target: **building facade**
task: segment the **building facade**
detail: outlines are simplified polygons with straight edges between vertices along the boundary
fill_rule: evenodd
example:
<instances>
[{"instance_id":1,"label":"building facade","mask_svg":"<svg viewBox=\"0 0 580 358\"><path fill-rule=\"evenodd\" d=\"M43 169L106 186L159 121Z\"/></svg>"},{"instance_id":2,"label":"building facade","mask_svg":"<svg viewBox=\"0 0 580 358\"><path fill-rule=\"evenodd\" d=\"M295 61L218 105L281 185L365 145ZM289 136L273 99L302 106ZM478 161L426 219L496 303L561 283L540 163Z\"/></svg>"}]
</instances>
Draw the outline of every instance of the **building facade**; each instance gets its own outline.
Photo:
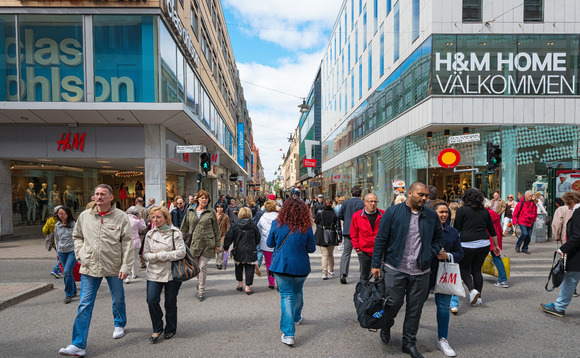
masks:
<instances>
[{"instance_id":1,"label":"building facade","mask_svg":"<svg viewBox=\"0 0 580 358\"><path fill-rule=\"evenodd\" d=\"M248 178L250 146L245 139L246 133L251 133L251 126L220 2L211 0L149 1L77 1L63 6L59 3L9 0L0 5L0 166L0 235L12 235L13 227L43 221L57 204L66 204L78 213L91 199L92 190L98 182L113 185L116 199L124 210L138 196L156 199L156 203L172 200L174 196L195 193L200 187L209 191L214 200L219 194L245 195L238 184L227 180L232 173ZM200 171L198 153L179 153L178 145L200 145L212 156L212 169L198 184L196 176Z\"/></svg>"},{"instance_id":2,"label":"building facade","mask_svg":"<svg viewBox=\"0 0 580 358\"><path fill-rule=\"evenodd\" d=\"M578 168L579 146L580 101L578 96L580 36L580 3L572 1L539 0L458 0L443 2L428 0L345 0L322 62L322 153L325 193L348 195L352 186L359 185L367 192L376 193L383 208L390 205L396 191L395 181L409 184L419 179L438 188L440 197L456 201L466 188L477 187L488 193L499 189L502 197L531 190L542 191L550 203L558 195L555 178L563 175L566 182L575 183L572 171ZM456 168L443 168L438 161L439 153L446 148L455 148L461 155ZM497 144L502 150L502 163L495 171L487 168L487 143Z\"/></svg>"}]
</instances>

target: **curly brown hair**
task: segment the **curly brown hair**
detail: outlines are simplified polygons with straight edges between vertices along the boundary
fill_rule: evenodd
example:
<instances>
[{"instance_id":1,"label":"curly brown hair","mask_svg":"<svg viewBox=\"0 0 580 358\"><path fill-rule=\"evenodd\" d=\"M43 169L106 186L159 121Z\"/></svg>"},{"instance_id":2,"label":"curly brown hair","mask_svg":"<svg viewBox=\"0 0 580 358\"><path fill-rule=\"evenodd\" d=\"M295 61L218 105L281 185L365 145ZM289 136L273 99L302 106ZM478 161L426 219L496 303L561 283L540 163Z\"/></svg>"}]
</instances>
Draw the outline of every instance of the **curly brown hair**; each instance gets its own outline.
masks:
<instances>
[{"instance_id":1,"label":"curly brown hair","mask_svg":"<svg viewBox=\"0 0 580 358\"><path fill-rule=\"evenodd\" d=\"M297 230L301 233L306 233L312 224L308 207L304 202L298 199L287 199L284 203L277 218L280 227L286 224L292 233Z\"/></svg>"}]
</instances>

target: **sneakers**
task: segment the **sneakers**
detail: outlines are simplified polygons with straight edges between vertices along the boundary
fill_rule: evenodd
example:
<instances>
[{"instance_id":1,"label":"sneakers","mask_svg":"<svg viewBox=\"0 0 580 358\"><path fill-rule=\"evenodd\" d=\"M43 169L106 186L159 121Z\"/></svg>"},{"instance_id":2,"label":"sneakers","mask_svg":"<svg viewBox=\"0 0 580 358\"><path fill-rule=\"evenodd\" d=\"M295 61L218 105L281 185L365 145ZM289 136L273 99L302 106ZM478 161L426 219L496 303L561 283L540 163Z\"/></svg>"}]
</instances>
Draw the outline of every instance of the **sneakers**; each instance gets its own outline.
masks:
<instances>
[{"instance_id":1,"label":"sneakers","mask_svg":"<svg viewBox=\"0 0 580 358\"><path fill-rule=\"evenodd\" d=\"M113 334L113 338L116 339L122 338L125 334L125 330L124 327L115 327L114 330Z\"/></svg>"},{"instance_id":2,"label":"sneakers","mask_svg":"<svg viewBox=\"0 0 580 358\"><path fill-rule=\"evenodd\" d=\"M477 298L475 305L482 305L482 300L480 296L479 298Z\"/></svg>"},{"instance_id":3,"label":"sneakers","mask_svg":"<svg viewBox=\"0 0 580 358\"><path fill-rule=\"evenodd\" d=\"M544 312L560 317L564 317L565 315L565 311L556 309L553 303L548 303L550 304L540 304L540 306L543 310Z\"/></svg>"},{"instance_id":4,"label":"sneakers","mask_svg":"<svg viewBox=\"0 0 580 358\"><path fill-rule=\"evenodd\" d=\"M288 336L287 336L284 334L282 334L281 339L282 343L283 343L290 346L294 345L294 337Z\"/></svg>"},{"instance_id":5,"label":"sneakers","mask_svg":"<svg viewBox=\"0 0 580 358\"><path fill-rule=\"evenodd\" d=\"M60 274L54 271L52 271L51 274L54 278L58 279L61 278Z\"/></svg>"},{"instance_id":6,"label":"sneakers","mask_svg":"<svg viewBox=\"0 0 580 358\"><path fill-rule=\"evenodd\" d=\"M494 286L504 288L509 288L509 283L508 285L507 281L502 281L504 282L498 282L494 283Z\"/></svg>"},{"instance_id":7,"label":"sneakers","mask_svg":"<svg viewBox=\"0 0 580 358\"><path fill-rule=\"evenodd\" d=\"M132 278L134 279L138 278L138 274L136 273L134 274L132 274Z\"/></svg>"},{"instance_id":8,"label":"sneakers","mask_svg":"<svg viewBox=\"0 0 580 358\"><path fill-rule=\"evenodd\" d=\"M323 274L322 277L323 280L327 280L329 278L327 274Z\"/></svg>"},{"instance_id":9,"label":"sneakers","mask_svg":"<svg viewBox=\"0 0 580 358\"><path fill-rule=\"evenodd\" d=\"M72 297L67 297L69 296L65 297L64 302L66 304L67 304L71 303L72 299Z\"/></svg>"},{"instance_id":10,"label":"sneakers","mask_svg":"<svg viewBox=\"0 0 580 358\"><path fill-rule=\"evenodd\" d=\"M334 276L335 275L334 272L329 271L328 273L330 276Z\"/></svg>"},{"instance_id":11,"label":"sneakers","mask_svg":"<svg viewBox=\"0 0 580 358\"><path fill-rule=\"evenodd\" d=\"M296 327L297 326L301 324L303 320L303 316L301 316L301 318L296 322L295 323Z\"/></svg>"},{"instance_id":12,"label":"sneakers","mask_svg":"<svg viewBox=\"0 0 580 358\"><path fill-rule=\"evenodd\" d=\"M450 312L456 315L457 315L458 311L458 307L451 307L450 310Z\"/></svg>"},{"instance_id":13,"label":"sneakers","mask_svg":"<svg viewBox=\"0 0 580 358\"><path fill-rule=\"evenodd\" d=\"M128 276L125 280L125 284L130 284L130 279Z\"/></svg>"},{"instance_id":14,"label":"sneakers","mask_svg":"<svg viewBox=\"0 0 580 358\"><path fill-rule=\"evenodd\" d=\"M200 293L197 297L198 301L201 302L205 301L206 298L205 297L203 293Z\"/></svg>"},{"instance_id":15,"label":"sneakers","mask_svg":"<svg viewBox=\"0 0 580 358\"><path fill-rule=\"evenodd\" d=\"M480 297L480 293L476 290L474 289L469 292L469 299L471 304L475 304L477 300Z\"/></svg>"},{"instance_id":16,"label":"sneakers","mask_svg":"<svg viewBox=\"0 0 580 358\"><path fill-rule=\"evenodd\" d=\"M340 283L343 284L345 284L346 286L347 282L346 277L347 276L341 275L340 279Z\"/></svg>"},{"instance_id":17,"label":"sneakers","mask_svg":"<svg viewBox=\"0 0 580 358\"><path fill-rule=\"evenodd\" d=\"M578 297L577 289L576 291L575 289L573 296L574 297Z\"/></svg>"},{"instance_id":18,"label":"sneakers","mask_svg":"<svg viewBox=\"0 0 580 358\"><path fill-rule=\"evenodd\" d=\"M445 338L442 338L438 340L438 349L442 351L446 356L450 357L454 357L456 356L456 352L451 348L448 342Z\"/></svg>"},{"instance_id":19,"label":"sneakers","mask_svg":"<svg viewBox=\"0 0 580 358\"><path fill-rule=\"evenodd\" d=\"M87 354L86 353L85 349L81 349L77 347L74 345L70 345L65 348L61 348L58 353L63 356L72 356L83 357Z\"/></svg>"}]
</instances>

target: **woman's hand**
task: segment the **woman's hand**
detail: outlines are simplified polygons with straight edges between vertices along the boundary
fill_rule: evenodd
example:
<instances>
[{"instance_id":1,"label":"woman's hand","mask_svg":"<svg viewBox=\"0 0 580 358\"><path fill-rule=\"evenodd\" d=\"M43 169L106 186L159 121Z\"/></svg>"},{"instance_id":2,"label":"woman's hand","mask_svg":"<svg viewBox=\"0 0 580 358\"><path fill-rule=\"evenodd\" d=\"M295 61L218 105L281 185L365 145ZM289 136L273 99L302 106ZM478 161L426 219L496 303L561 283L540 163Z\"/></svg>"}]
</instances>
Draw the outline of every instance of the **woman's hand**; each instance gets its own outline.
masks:
<instances>
[{"instance_id":1,"label":"woman's hand","mask_svg":"<svg viewBox=\"0 0 580 358\"><path fill-rule=\"evenodd\" d=\"M443 250L439 252L436 257L437 257L438 260L445 260L449 259L449 254L444 251L446 250L442 249Z\"/></svg>"},{"instance_id":2,"label":"woman's hand","mask_svg":"<svg viewBox=\"0 0 580 358\"><path fill-rule=\"evenodd\" d=\"M495 256L500 256L501 252L498 246L494 246L494 247L493 251Z\"/></svg>"}]
</instances>

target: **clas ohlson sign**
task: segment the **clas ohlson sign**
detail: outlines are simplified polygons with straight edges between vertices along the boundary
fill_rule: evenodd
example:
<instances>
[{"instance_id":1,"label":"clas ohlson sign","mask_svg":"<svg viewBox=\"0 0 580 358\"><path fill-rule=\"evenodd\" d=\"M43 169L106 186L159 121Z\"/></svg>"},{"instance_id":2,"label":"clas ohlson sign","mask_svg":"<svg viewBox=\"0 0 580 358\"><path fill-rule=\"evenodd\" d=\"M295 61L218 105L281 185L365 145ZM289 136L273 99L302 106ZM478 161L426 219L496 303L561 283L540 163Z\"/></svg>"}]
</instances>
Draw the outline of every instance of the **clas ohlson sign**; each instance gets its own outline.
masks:
<instances>
[{"instance_id":1,"label":"clas ohlson sign","mask_svg":"<svg viewBox=\"0 0 580 358\"><path fill-rule=\"evenodd\" d=\"M443 44L440 39L434 38L432 65L433 74L431 83L433 94L484 95L578 95L578 38L573 41L567 37L539 36L508 36L504 37L468 36L457 36L455 41L446 38Z\"/></svg>"}]
</instances>

